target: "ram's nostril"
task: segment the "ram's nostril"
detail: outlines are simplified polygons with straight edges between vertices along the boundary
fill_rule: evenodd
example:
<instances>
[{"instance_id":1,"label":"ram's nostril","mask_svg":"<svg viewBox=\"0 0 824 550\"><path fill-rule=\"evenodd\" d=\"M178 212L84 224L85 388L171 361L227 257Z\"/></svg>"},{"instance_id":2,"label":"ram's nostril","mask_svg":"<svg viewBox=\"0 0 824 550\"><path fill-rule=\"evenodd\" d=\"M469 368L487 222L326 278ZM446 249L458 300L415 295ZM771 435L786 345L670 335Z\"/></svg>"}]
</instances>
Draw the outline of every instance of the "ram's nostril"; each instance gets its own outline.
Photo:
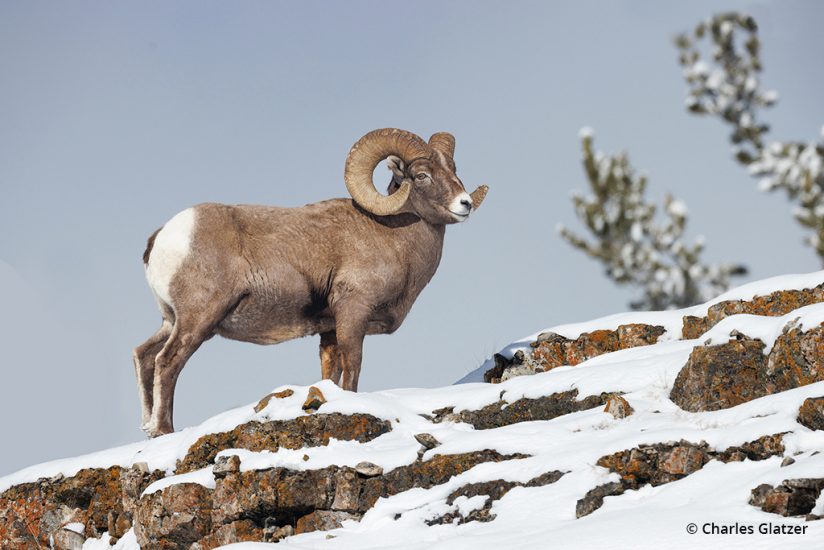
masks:
<instances>
[{"instance_id":1,"label":"ram's nostril","mask_svg":"<svg viewBox=\"0 0 824 550\"><path fill-rule=\"evenodd\" d=\"M460 204L468 209L471 209L472 207L472 203L470 199L462 199L460 202Z\"/></svg>"}]
</instances>

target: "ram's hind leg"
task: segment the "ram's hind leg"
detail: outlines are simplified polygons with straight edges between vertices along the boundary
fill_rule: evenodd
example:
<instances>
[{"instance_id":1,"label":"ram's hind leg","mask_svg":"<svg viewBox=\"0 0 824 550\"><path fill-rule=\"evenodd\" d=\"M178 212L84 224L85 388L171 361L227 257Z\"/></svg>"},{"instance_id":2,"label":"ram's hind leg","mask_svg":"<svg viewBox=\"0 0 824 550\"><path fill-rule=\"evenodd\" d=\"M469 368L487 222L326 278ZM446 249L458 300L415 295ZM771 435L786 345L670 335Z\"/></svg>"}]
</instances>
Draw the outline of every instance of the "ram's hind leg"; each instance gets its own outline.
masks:
<instances>
[{"instance_id":1,"label":"ram's hind leg","mask_svg":"<svg viewBox=\"0 0 824 550\"><path fill-rule=\"evenodd\" d=\"M152 391L154 400L151 417L147 431L153 437L173 432L173 405L175 388L179 376L187 361L200 345L214 335L214 330L229 310L229 305L217 301L214 296L199 302L196 310L178 311L169 337L156 357Z\"/></svg>"},{"instance_id":2,"label":"ram's hind leg","mask_svg":"<svg viewBox=\"0 0 824 550\"><path fill-rule=\"evenodd\" d=\"M320 352L321 366L323 379L328 379L339 385L342 369L341 364L341 360L336 336L334 331L321 333Z\"/></svg>"},{"instance_id":3,"label":"ram's hind leg","mask_svg":"<svg viewBox=\"0 0 824 550\"><path fill-rule=\"evenodd\" d=\"M166 342L172 331L172 323L165 318L160 328L144 343L133 350L133 360L135 368L142 413L141 428L146 430L150 422L153 402L153 386L155 366L155 358Z\"/></svg>"}]
</instances>

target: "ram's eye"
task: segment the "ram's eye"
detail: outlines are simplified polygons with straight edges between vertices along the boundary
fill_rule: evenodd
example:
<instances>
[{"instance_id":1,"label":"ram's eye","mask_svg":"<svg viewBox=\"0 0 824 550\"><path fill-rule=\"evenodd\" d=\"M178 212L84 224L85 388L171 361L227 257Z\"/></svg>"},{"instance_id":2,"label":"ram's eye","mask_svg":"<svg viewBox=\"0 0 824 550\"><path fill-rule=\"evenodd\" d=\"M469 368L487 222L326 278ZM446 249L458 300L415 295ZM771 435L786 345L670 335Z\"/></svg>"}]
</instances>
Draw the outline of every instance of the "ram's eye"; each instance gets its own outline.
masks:
<instances>
[{"instance_id":1,"label":"ram's eye","mask_svg":"<svg viewBox=\"0 0 824 550\"><path fill-rule=\"evenodd\" d=\"M423 180L428 178L429 177L427 173L422 173L424 172L420 173L419 173L415 176L416 180Z\"/></svg>"}]
</instances>

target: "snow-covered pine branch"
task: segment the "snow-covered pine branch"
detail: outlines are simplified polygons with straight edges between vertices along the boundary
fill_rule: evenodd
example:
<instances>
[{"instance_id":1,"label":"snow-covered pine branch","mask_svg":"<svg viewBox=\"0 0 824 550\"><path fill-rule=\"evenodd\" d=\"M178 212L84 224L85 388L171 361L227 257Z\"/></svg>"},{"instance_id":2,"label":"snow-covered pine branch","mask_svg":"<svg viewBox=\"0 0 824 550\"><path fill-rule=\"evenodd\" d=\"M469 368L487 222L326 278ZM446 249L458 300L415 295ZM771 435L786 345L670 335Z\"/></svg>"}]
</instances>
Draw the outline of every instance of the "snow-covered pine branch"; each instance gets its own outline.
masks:
<instances>
[{"instance_id":1,"label":"snow-covered pine branch","mask_svg":"<svg viewBox=\"0 0 824 550\"><path fill-rule=\"evenodd\" d=\"M593 132L581 132L584 167L591 193L588 197L576 193L572 198L577 215L592 235L592 241L577 235L565 227L559 227L560 235L574 247L603 263L608 276L619 284L637 286L643 290L643 296L630 304L633 309L657 310L690 306L714 297L729 288L731 276L746 274L746 267L736 264L709 265L701 262L702 239L690 245L682 239L689 212L683 202L668 196L664 203L664 220L659 224L655 219L657 207L645 197L647 178L636 173L625 154L606 155L593 150Z\"/></svg>"},{"instance_id":2,"label":"snow-covered pine branch","mask_svg":"<svg viewBox=\"0 0 824 550\"><path fill-rule=\"evenodd\" d=\"M793 208L795 219L812 233L806 239L824 264L824 135L820 135L817 142L764 142L770 127L761 120L760 109L772 106L778 98L776 91L762 90L759 75L762 69L757 24L753 17L735 12L717 15L698 24L691 34L680 34L675 40L688 89L686 104L689 111L696 114L712 114L733 127L730 137L736 160L747 167L750 174L759 179L759 188L763 191L785 190L789 198L798 204Z\"/></svg>"}]
</instances>

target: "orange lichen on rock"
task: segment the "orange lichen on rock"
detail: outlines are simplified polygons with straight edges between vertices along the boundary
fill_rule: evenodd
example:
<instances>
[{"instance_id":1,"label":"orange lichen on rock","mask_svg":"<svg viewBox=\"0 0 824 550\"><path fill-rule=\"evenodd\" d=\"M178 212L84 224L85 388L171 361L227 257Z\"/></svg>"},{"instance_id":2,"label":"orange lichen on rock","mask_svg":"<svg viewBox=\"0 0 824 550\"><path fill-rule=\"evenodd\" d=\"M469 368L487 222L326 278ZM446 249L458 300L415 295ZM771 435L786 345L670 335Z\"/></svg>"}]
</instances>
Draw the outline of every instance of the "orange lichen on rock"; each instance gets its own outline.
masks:
<instances>
[{"instance_id":1,"label":"orange lichen on rock","mask_svg":"<svg viewBox=\"0 0 824 550\"><path fill-rule=\"evenodd\" d=\"M622 419L631 415L634 411L626 399L617 394L611 394L607 400L604 410L607 413L618 419Z\"/></svg>"},{"instance_id":2,"label":"orange lichen on rock","mask_svg":"<svg viewBox=\"0 0 824 550\"><path fill-rule=\"evenodd\" d=\"M732 407L751 400L824 380L824 327L817 327L804 332L798 327L788 330L777 338L768 356L763 354L765 344L759 340L737 338L720 345L694 348L686 364L678 374L670 394L670 399L683 409L693 412L718 410Z\"/></svg>"},{"instance_id":3,"label":"orange lichen on rock","mask_svg":"<svg viewBox=\"0 0 824 550\"><path fill-rule=\"evenodd\" d=\"M192 445L184 458L177 466L176 473L185 473L205 467L213 463L217 454L222 450L232 448L240 448L255 451L276 451L280 448L299 449L305 447L326 446L331 439L367 442L391 430L390 423L367 414L358 414L346 415L334 413L303 416L288 420L263 422L253 421L238 426L230 431L204 435Z\"/></svg>"},{"instance_id":4,"label":"orange lichen on rock","mask_svg":"<svg viewBox=\"0 0 824 550\"><path fill-rule=\"evenodd\" d=\"M562 365L577 365L589 359L603 354L630 348L655 344L665 331L664 327L644 324L625 324L614 330L598 330L582 334L573 340L551 332L542 333L535 342L530 343L531 351L528 353L518 352L511 360L499 355L495 355L496 365L484 374L485 381L496 383L511 377L547 371Z\"/></svg>"},{"instance_id":5,"label":"orange lichen on rock","mask_svg":"<svg viewBox=\"0 0 824 550\"><path fill-rule=\"evenodd\" d=\"M269 403L273 398L280 399L286 398L292 396L295 392L291 389L288 388L279 392L274 392L269 394L264 397L256 404L254 408L255 412L259 412L263 410Z\"/></svg>"},{"instance_id":6,"label":"orange lichen on rock","mask_svg":"<svg viewBox=\"0 0 824 550\"><path fill-rule=\"evenodd\" d=\"M682 339L696 339L723 319L729 316L739 314L748 314L774 317L785 315L799 308L824 301L824 285L820 285L814 288L798 290L781 290L762 296L757 296L750 300L733 300L720 302L710 307L705 317L687 316L683 318Z\"/></svg>"},{"instance_id":7,"label":"orange lichen on rock","mask_svg":"<svg viewBox=\"0 0 824 550\"><path fill-rule=\"evenodd\" d=\"M317 411L323 404L327 402L321 390L314 386L310 386L307 397L302 407L304 411L311 412Z\"/></svg>"},{"instance_id":8,"label":"orange lichen on rock","mask_svg":"<svg viewBox=\"0 0 824 550\"><path fill-rule=\"evenodd\" d=\"M799 409L797 421L804 426L812 430L824 430L824 396L821 397L807 398L803 403Z\"/></svg>"}]
</instances>

